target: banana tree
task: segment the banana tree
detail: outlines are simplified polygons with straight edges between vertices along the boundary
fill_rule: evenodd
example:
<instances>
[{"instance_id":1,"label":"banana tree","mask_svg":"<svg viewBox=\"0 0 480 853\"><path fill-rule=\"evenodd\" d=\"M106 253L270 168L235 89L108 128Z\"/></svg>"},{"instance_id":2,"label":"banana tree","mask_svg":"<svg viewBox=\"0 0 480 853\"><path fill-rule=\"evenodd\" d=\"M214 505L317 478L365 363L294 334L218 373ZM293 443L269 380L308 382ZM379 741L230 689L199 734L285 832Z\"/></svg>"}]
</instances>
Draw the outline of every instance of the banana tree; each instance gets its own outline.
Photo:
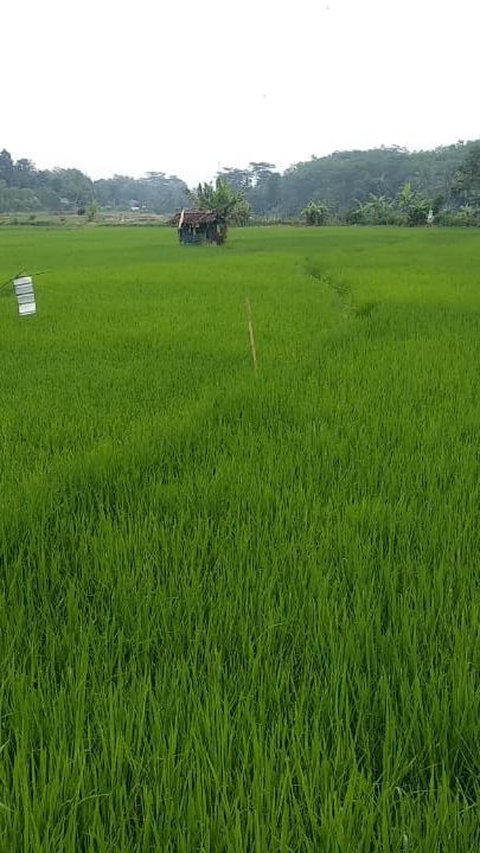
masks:
<instances>
[{"instance_id":1,"label":"banana tree","mask_svg":"<svg viewBox=\"0 0 480 853\"><path fill-rule=\"evenodd\" d=\"M222 227L222 242L226 239L228 223L234 221L236 212L244 202L243 196L241 192L237 192L224 180L219 176L214 183L200 183L196 189L188 193L192 203L201 210L215 211L225 224Z\"/></svg>"}]
</instances>

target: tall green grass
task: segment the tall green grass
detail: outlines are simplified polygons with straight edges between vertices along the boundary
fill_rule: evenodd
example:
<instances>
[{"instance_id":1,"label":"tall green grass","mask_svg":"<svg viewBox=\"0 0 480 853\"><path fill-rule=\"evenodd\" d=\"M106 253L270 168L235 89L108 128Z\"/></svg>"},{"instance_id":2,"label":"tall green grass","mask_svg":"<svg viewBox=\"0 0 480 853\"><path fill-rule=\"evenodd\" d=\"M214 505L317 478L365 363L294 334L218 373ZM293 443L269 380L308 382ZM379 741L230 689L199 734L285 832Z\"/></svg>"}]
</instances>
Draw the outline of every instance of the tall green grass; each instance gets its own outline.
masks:
<instances>
[{"instance_id":1,"label":"tall green grass","mask_svg":"<svg viewBox=\"0 0 480 853\"><path fill-rule=\"evenodd\" d=\"M479 601L480 252L477 235L457 231L254 229L234 232L224 250L180 248L173 232L158 229L60 231L0 230L0 282L13 271L49 270L36 279L38 316L18 319L13 295L0 295L1 406L0 429L0 850L5 851L105 851L239 852L476 851L480 850ZM258 377L251 370L245 297L251 299L259 360Z\"/></svg>"}]
</instances>

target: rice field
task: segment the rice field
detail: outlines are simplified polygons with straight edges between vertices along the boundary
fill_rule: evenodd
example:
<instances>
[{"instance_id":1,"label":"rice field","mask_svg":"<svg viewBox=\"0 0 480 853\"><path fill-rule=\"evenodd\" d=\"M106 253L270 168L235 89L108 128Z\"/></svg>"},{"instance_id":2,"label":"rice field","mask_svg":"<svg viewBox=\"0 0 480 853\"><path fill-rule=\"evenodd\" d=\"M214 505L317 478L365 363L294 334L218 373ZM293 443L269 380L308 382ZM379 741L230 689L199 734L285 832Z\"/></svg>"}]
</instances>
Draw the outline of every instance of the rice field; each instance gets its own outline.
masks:
<instances>
[{"instance_id":1,"label":"rice field","mask_svg":"<svg viewBox=\"0 0 480 853\"><path fill-rule=\"evenodd\" d=\"M232 231L226 247L179 247L173 230L150 228L61 230L0 228L0 282L18 271L35 274L38 315L19 319L10 287L0 291L0 851L7 853L108 853L320 853L478 853L480 849L480 594L480 241L475 231L336 228L265 228ZM245 299L251 303L259 369L252 370Z\"/></svg>"}]
</instances>

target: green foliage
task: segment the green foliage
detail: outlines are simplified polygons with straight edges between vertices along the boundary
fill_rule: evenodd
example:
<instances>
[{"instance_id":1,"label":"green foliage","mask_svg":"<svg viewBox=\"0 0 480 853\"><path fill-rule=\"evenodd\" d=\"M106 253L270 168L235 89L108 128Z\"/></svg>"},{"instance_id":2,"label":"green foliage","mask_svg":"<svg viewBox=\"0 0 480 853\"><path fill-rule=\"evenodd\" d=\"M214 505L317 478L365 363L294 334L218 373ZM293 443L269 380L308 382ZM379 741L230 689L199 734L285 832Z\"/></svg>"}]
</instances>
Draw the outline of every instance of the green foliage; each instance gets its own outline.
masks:
<instances>
[{"instance_id":1,"label":"green foliage","mask_svg":"<svg viewBox=\"0 0 480 853\"><path fill-rule=\"evenodd\" d=\"M384 196L372 196L364 203L358 202L356 208L348 214L348 221L353 224L376 225L385 225L398 224L398 213L396 207L395 202Z\"/></svg>"},{"instance_id":2,"label":"green foliage","mask_svg":"<svg viewBox=\"0 0 480 853\"><path fill-rule=\"evenodd\" d=\"M429 211L431 207L431 202L427 199L423 193L414 191L409 181L401 190L398 201L399 208L405 219L406 224L410 226L426 225Z\"/></svg>"},{"instance_id":3,"label":"green foliage","mask_svg":"<svg viewBox=\"0 0 480 853\"><path fill-rule=\"evenodd\" d=\"M455 177L454 190L454 194L470 206L480 209L480 143L476 143L475 145L471 146Z\"/></svg>"},{"instance_id":4,"label":"green foliage","mask_svg":"<svg viewBox=\"0 0 480 853\"><path fill-rule=\"evenodd\" d=\"M416 195L413 203L402 211L395 210L392 223L422 224L424 216L422 197L431 200L435 217L441 208L436 209L435 200L442 199L442 207L452 210L467 206L480 207L480 141L440 147L431 151L410 152L399 147L381 148L368 151L345 151L295 164L282 174L269 162L251 162L247 168L228 167L220 170L216 177L250 205L253 219L269 221L297 220L310 201L320 199L329 207L331 218L353 221L371 221L375 224L390 223L392 211L373 200L396 200L406 184ZM178 177L159 172L148 172L141 180L119 175L93 182L77 169L37 170L31 161L24 158L15 162L5 148L0 154L0 212L17 211L44 211L66 212L86 207L94 198L101 208L125 211L131 208L159 214L172 214L186 205L188 196L186 184ZM209 184L213 193L217 185Z\"/></svg>"},{"instance_id":5,"label":"green foliage","mask_svg":"<svg viewBox=\"0 0 480 853\"><path fill-rule=\"evenodd\" d=\"M144 178L138 179L117 175L112 178L93 182L78 169L59 169L39 171L29 159L20 159L14 162L8 151L0 151L0 212L40 210L55 212L69 212L87 208L93 202L107 209L127 210L134 204L143 210L158 213L171 213L186 204L186 184L174 176L168 177L162 172L148 172Z\"/></svg>"},{"instance_id":6,"label":"green foliage","mask_svg":"<svg viewBox=\"0 0 480 853\"><path fill-rule=\"evenodd\" d=\"M343 213L353 210L357 202L363 204L373 197L395 198L406 183L410 182L414 190L432 198L441 194L446 198L450 196L455 174L473 145L468 143L442 147L434 150L411 153L398 147L376 149L369 151L336 152L331 155L296 164L286 171L280 183L280 201L282 209L294 216L301 211L309 199L321 196L329 206Z\"/></svg>"},{"instance_id":7,"label":"green foliage","mask_svg":"<svg viewBox=\"0 0 480 853\"><path fill-rule=\"evenodd\" d=\"M10 185L13 181L14 175L14 164L10 153L4 148L0 153L0 181L4 182L6 186Z\"/></svg>"},{"instance_id":8,"label":"green foliage","mask_svg":"<svg viewBox=\"0 0 480 853\"><path fill-rule=\"evenodd\" d=\"M144 178L138 179L117 175L110 179L104 179L96 181L94 186L96 199L101 206L112 209L127 210L132 206L137 206L143 211L148 211L159 214L167 214L184 207L187 201L187 188L185 183L175 176L167 176L161 172L148 172Z\"/></svg>"},{"instance_id":9,"label":"green foliage","mask_svg":"<svg viewBox=\"0 0 480 853\"><path fill-rule=\"evenodd\" d=\"M437 215L443 203L443 197L439 196L432 202L420 192L414 191L410 183L406 183L398 195L396 199L390 199L384 196L372 196L364 203L358 202L356 208L347 214L347 221L352 224L375 225L401 225L418 226L427 224L428 215L430 210Z\"/></svg>"},{"instance_id":10,"label":"green foliage","mask_svg":"<svg viewBox=\"0 0 480 853\"><path fill-rule=\"evenodd\" d=\"M87 206L86 211L87 220L91 222L92 220L93 222L95 218L98 211L98 204L94 201L93 201Z\"/></svg>"},{"instance_id":11,"label":"green foliage","mask_svg":"<svg viewBox=\"0 0 480 853\"><path fill-rule=\"evenodd\" d=\"M329 211L327 206L321 202L310 201L306 207L302 212L301 215L305 220L307 225L312 226L321 226L327 223L329 215Z\"/></svg>"},{"instance_id":12,"label":"green foliage","mask_svg":"<svg viewBox=\"0 0 480 853\"><path fill-rule=\"evenodd\" d=\"M214 183L200 183L195 191L188 191L188 195L192 204L199 209L217 212L222 218L225 224L220 232L221 242L227 238L227 227L229 223L244 225L248 222L251 210L249 205L244 198L241 192L235 191L225 179L218 177Z\"/></svg>"},{"instance_id":13,"label":"green foliage","mask_svg":"<svg viewBox=\"0 0 480 853\"><path fill-rule=\"evenodd\" d=\"M217 176L215 183L200 183L195 191L190 191L189 195L193 204L200 209L214 211L218 212L227 222L231 220L240 204L244 202L242 194L234 190L227 181Z\"/></svg>"},{"instance_id":14,"label":"green foliage","mask_svg":"<svg viewBox=\"0 0 480 853\"><path fill-rule=\"evenodd\" d=\"M480 227L480 209L469 205L465 205L455 209L447 209L441 212L436 221L440 225L462 227Z\"/></svg>"},{"instance_id":15,"label":"green foliage","mask_svg":"<svg viewBox=\"0 0 480 853\"><path fill-rule=\"evenodd\" d=\"M446 203L446 198L442 193L438 193L432 201L431 205L431 209L434 216L436 217L440 214Z\"/></svg>"},{"instance_id":16,"label":"green foliage","mask_svg":"<svg viewBox=\"0 0 480 853\"><path fill-rule=\"evenodd\" d=\"M0 282L20 267L50 270L36 280L38 316L19 320L11 294L0 299L2 406L0 465L1 848L8 853L140 853L166 851L346 853L472 853L479 848L480 730L478 725L480 494L478 470L479 356L478 234L454 229L237 229L229 252L179 252L174 232L161 229L83 229L73 232L23 228L1 230ZM260 366L258 377L252 376L244 304L251 299Z\"/></svg>"},{"instance_id":17,"label":"green foliage","mask_svg":"<svg viewBox=\"0 0 480 853\"><path fill-rule=\"evenodd\" d=\"M217 177L227 182L234 191L243 194L247 192L252 185L253 176L249 169L244 169L232 168L224 168L218 173Z\"/></svg>"},{"instance_id":18,"label":"green foliage","mask_svg":"<svg viewBox=\"0 0 480 853\"><path fill-rule=\"evenodd\" d=\"M251 205L242 197L237 203L230 218L233 225L246 226L251 219L252 211Z\"/></svg>"},{"instance_id":19,"label":"green foliage","mask_svg":"<svg viewBox=\"0 0 480 853\"><path fill-rule=\"evenodd\" d=\"M296 164L280 175L271 163L251 163L247 169L224 168L219 175L229 181L235 189L243 192L251 205L254 218L263 217L270 219L298 218L310 200L322 198L331 211L352 221L370 220L376 224L397 224L408 219L416 221L423 219L419 211L399 212L370 203L375 199L391 200L397 198L405 184L410 183L414 191L430 199L452 200L452 191L460 165L474 148L474 143L460 143L429 151L413 152L397 147L360 151L335 152L331 155ZM363 211L362 205L370 205Z\"/></svg>"},{"instance_id":20,"label":"green foliage","mask_svg":"<svg viewBox=\"0 0 480 853\"><path fill-rule=\"evenodd\" d=\"M66 203L74 208L85 208L92 201L94 194L93 185L90 179L78 169L60 169L56 168L51 174L50 181L50 186L59 196L62 194Z\"/></svg>"}]
</instances>

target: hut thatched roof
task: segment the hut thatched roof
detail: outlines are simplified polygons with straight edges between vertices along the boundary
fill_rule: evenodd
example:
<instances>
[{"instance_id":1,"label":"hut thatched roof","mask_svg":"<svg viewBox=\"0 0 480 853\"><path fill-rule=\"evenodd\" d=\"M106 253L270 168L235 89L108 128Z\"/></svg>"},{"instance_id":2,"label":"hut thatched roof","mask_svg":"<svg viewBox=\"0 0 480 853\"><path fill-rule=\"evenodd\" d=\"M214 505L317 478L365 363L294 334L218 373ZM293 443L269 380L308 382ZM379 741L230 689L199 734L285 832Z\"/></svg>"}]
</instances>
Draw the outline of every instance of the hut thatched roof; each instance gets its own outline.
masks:
<instances>
[{"instance_id":1,"label":"hut thatched roof","mask_svg":"<svg viewBox=\"0 0 480 853\"><path fill-rule=\"evenodd\" d=\"M181 221L182 226L194 226L205 225L217 223L221 223L223 220L216 211L209 211L194 209L184 209L183 211L177 212L170 222L178 227Z\"/></svg>"}]
</instances>

